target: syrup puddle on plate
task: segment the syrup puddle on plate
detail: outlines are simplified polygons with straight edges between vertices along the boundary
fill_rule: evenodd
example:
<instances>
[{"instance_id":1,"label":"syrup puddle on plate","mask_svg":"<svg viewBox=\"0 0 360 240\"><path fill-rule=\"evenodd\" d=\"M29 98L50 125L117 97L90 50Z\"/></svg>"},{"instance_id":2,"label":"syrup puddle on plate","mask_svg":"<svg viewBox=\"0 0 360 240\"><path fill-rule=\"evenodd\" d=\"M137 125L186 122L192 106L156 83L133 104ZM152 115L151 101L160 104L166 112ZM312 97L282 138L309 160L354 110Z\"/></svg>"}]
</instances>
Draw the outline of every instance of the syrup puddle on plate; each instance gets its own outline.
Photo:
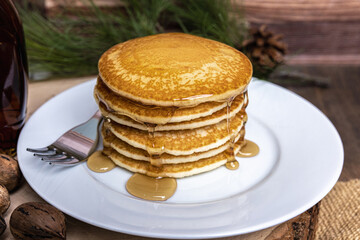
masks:
<instances>
[{"instance_id":1,"label":"syrup puddle on plate","mask_svg":"<svg viewBox=\"0 0 360 240\"><path fill-rule=\"evenodd\" d=\"M138 197L142 199L154 201L164 201L170 198L175 193L177 186L177 182L175 178L156 178L137 173L134 173L129 179L126 184L126 188L128 192L134 196Z\"/></svg>"},{"instance_id":2,"label":"syrup puddle on plate","mask_svg":"<svg viewBox=\"0 0 360 240\"><path fill-rule=\"evenodd\" d=\"M87 161L87 165L89 169L95 172L101 173L110 171L110 170L114 169L116 165L115 164L112 160L105 155L103 154L101 150L99 150L90 155L90 156Z\"/></svg>"},{"instance_id":3,"label":"syrup puddle on plate","mask_svg":"<svg viewBox=\"0 0 360 240\"><path fill-rule=\"evenodd\" d=\"M177 180L174 178L167 178L169 177L159 178L151 177L138 173L134 173L128 180L126 184L126 190L132 195L139 198L152 201L164 201L168 199L173 196L176 191L177 187ZM111 159L106 156L100 151L96 151L88 158L87 165L89 169L95 172L102 173L107 172L111 170L116 166ZM239 157L251 157L256 156L259 152L259 148L257 144L249 140L245 140L245 144L240 150L237 155ZM231 170L235 170L239 168L239 163L237 160L226 162L226 168Z\"/></svg>"}]
</instances>

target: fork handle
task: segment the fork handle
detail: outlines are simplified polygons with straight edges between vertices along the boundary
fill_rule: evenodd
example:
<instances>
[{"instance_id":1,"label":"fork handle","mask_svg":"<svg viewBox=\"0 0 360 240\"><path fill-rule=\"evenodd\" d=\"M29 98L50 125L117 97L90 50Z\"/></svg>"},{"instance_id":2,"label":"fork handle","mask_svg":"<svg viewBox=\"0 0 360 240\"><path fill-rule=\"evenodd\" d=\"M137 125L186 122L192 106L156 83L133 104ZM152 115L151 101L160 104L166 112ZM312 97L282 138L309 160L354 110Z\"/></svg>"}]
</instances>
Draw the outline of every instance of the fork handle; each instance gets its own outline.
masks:
<instances>
[{"instance_id":1,"label":"fork handle","mask_svg":"<svg viewBox=\"0 0 360 240\"><path fill-rule=\"evenodd\" d=\"M102 119L102 116L99 109L89 120L82 124L68 131L64 134L53 144L56 148L76 157L80 160L87 158L94 150L96 148L96 144L98 140L98 128L100 123Z\"/></svg>"},{"instance_id":2,"label":"fork handle","mask_svg":"<svg viewBox=\"0 0 360 240\"><path fill-rule=\"evenodd\" d=\"M97 119L101 120L102 119L102 115L100 111L101 110L97 110L90 120L94 118Z\"/></svg>"}]
</instances>

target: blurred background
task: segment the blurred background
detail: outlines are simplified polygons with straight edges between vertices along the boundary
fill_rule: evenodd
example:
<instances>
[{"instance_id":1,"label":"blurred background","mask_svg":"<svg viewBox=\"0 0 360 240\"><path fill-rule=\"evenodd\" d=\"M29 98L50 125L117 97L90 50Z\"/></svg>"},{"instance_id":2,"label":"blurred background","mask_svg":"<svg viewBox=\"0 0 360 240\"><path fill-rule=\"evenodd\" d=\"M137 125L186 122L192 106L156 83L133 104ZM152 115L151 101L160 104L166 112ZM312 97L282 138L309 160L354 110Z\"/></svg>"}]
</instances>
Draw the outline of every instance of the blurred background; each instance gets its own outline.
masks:
<instances>
[{"instance_id":1,"label":"blurred background","mask_svg":"<svg viewBox=\"0 0 360 240\"><path fill-rule=\"evenodd\" d=\"M359 12L360 2L355 0L321 0L317 1L305 0L298 1L284 0L275 1L267 0L201 0L197 1L187 0L181 1L155 0L143 1L121 0L78 0L74 1L64 0L15 0L24 25L30 66L31 78L35 79L96 74L96 63L101 53L114 44L136 37L164 32L183 31L224 42L246 53L251 59L255 67L255 76L276 81L325 86L329 83L328 74L318 74L320 78L314 74L302 71L284 70L284 65L291 66L318 65L348 65L352 66L360 64L360 16Z\"/></svg>"}]
</instances>

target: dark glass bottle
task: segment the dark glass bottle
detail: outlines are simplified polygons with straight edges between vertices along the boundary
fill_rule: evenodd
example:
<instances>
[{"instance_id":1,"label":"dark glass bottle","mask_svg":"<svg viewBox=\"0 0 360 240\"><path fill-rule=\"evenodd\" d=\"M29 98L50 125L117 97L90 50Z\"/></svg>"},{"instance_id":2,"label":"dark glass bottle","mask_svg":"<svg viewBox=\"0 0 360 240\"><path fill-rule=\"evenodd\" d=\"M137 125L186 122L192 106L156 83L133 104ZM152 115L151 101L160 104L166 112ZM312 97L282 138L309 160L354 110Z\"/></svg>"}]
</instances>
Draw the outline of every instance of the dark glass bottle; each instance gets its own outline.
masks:
<instances>
[{"instance_id":1,"label":"dark glass bottle","mask_svg":"<svg viewBox=\"0 0 360 240\"><path fill-rule=\"evenodd\" d=\"M23 28L19 16L12 1L10 0L0 0L0 92L1 96L0 103L0 148L9 148L16 147L16 144L19 133L24 124L26 115L27 93L27 88L28 68Z\"/></svg>"}]
</instances>

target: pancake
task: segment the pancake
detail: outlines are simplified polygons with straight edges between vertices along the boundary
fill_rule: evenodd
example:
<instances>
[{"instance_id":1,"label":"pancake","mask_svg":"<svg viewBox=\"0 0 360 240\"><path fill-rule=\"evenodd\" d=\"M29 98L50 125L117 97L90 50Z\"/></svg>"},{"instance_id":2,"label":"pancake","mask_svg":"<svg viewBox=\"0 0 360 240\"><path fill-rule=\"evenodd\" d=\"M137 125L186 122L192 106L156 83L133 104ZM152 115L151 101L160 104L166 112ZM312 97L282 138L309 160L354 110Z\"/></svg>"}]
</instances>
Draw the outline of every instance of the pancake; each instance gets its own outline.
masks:
<instances>
[{"instance_id":1,"label":"pancake","mask_svg":"<svg viewBox=\"0 0 360 240\"><path fill-rule=\"evenodd\" d=\"M215 124L229 117L231 118L241 111L244 104L243 97L244 96L240 95L234 99L228 112L227 107L215 112L211 115L204 117L197 118L189 121L169 123L162 125L155 125L155 131L163 131L178 130L193 129ZM112 112L107 110L106 105L99 103L99 108L103 115L117 123L127 126L139 129L139 130L148 131L148 127L143 123L135 121L131 118L116 112Z\"/></svg>"},{"instance_id":2,"label":"pancake","mask_svg":"<svg viewBox=\"0 0 360 240\"><path fill-rule=\"evenodd\" d=\"M206 102L221 101L237 95L245 91L250 81L252 73L252 66L248 58L242 53L231 47L219 42L183 33L166 33L133 39L113 46L102 55L98 63L99 75L106 85L114 92L126 98L148 105L163 106L175 106L179 107L192 106Z\"/></svg>"},{"instance_id":3,"label":"pancake","mask_svg":"<svg viewBox=\"0 0 360 240\"><path fill-rule=\"evenodd\" d=\"M230 122L228 130L228 121L226 119L216 124L195 129L172 131L154 132L149 134L147 131L144 131L118 124L113 121L107 121L104 123L104 127L109 130L118 138L132 146L138 148L145 150L152 154L156 154L167 153L173 155L189 155L194 153L207 151L218 147L230 140L231 136L236 136L240 131L243 125L242 114L239 113L229 120Z\"/></svg>"},{"instance_id":4,"label":"pancake","mask_svg":"<svg viewBox=\"0 0 360 240\"><path fill-rule=\"evenodd\" d=\"M189 121L196 118L208 116L226 107L227 103L226 101L201 103L195 106L183 108L175 107L168 107L148 106L129 100L114 93L109 89L106 86L99 78L94 90L94 96L97 102L101 101L109 111L128 116L138 121L156 124L164 124L178 122Z\"/></svg>"},{"instance_id":5,"label":"pancake","mask_svg":"<svg viewBox=\"0 0 360 240\"><path fill-rule=\"evenodd\" d=\"M109 157L115 164L132 172L135 172L147 175L151 177L166 177L181 178L213 170L227 163L227 159L225 154L221 153L211 157L202 159L194 162L181 163L175 164L165 164L158 167L152 165L148 162L135 160L124 156L119 153L113 149L108 147L104 147L103 153ZM240 144L235 144L235 149L234 147L235 154L240 150L241 146Z\"/></svg>"},{"instance_id":6,"label":"pancake","mask_svg":"<svg viewBox=\"0 0 360 240\"><path fill-rule=\"evenodd\" d=\"M209 171L235 160L235 155L245 143L244 139L247 116L245 110L248 102L247 89L252 73L252 65L245 55L233 48L222 43L183 33L166 33L139 38L115 45L103 54L98 62L99 76L94 91L94 96L105 119L102 129L104 152L115 164L130 171L145 174L152 177L169 177L180 178Z\"/></svg>"},{"instance_id":7,"label":"pancake","mask_svg":"<svg viewBox=\"0 0 360 240\"><path fill-rule=\"evenodd\" d=\"M166 153L162 154L155 159L151 158L148 152L142 149L136 148L117 138L109 131L107 131L103 126L102 131L103 143L105 147L110 147L116 151L120 154L124 156L135 160L146 161L158 166L164 164L176 164L181 163L198 161L198 160L214 156L223 152L229 148L230 141L221 146L210 150L209 151L196 153L189 155L181 155L177 156L168 154ZM244 130L237 135L235 139L236 143L244 134ZM156 164L152 163L156 162Z\"/></svg>"}]
</instances>

